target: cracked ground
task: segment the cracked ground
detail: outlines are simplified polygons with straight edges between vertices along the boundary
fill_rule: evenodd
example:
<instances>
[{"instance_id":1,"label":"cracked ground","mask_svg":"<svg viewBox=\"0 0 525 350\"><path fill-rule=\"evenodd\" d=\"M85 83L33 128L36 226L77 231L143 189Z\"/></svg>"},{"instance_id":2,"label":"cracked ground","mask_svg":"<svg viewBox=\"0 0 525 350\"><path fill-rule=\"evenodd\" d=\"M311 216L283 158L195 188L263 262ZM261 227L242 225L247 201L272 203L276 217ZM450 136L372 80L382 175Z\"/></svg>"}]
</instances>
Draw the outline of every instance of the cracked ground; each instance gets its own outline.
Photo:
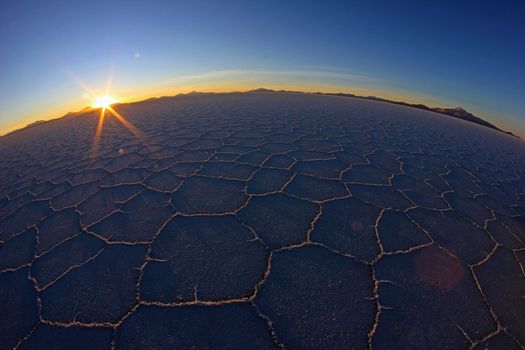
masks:
<instances>
[{"instance_id":1,"label":"cracked ground","mask_svg":"<svg viewBox=\"0 0 525 350\"><path fill-rule=\"evenodd\" d=\"M284 348L295 349L401 348L428 349L519 349L525 347L525 142L502 133L431 112L384 103L344 97L285 93L193 94L114 107L142 132L138 139L115 119L107 116L97 153L91 149L98 121L98 111L66 117L0 139L0 349L86 349L215 348L248 349Z\"/></svg>"}]
</instances>

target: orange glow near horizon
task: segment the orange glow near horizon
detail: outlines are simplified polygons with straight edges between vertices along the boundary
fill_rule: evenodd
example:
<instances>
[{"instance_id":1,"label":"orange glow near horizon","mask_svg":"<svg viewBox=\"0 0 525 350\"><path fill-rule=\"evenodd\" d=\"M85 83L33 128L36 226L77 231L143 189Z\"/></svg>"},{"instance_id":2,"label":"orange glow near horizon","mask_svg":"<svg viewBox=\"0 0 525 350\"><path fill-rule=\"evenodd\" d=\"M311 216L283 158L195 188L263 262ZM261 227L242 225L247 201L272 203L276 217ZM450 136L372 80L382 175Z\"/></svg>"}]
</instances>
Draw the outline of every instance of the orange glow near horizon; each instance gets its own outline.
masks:
<instances>
[{"instance_id":1,"label":"orange glow near horizon","mask_svg":"<svg viewBox=\"0 0 525 350\"><path fill-rule=\"evenodd\" d=\"M107 95L105 95L101 97L96 97L95 103L93 105L94 108L103 108L105 109L111 106L111 104L118 102L117 100Z\"/></svg>"},{"instance_id":2,"label":"orange glow near horizon","mask_svg":"<svg viewBox=\"0 0 525 350\"><path fill-rule=\"evenodd\" d=\"M106 82L105 90L102 94L98 94L72 72L68 72L69 77L83 89L85 97L90 100L89 105L95 108L102 108L101 115L109 112L125 125L136 136L141 132L121 115L117 116L108 107L117 102L122 103L128 103L140 101L145 99L163 96L172 96L193 91L222 93L236 91L245 91L261 87L277 90L291 90L307 92L334 92L351 93L362 96L372 95L383 98L411 103L421 103L432 107L437 106L453 106L453 104L438 100L434 100L432 97L413 94L407 91L383 89L369 89L361 87L319 83L315 84L294 84L260 83L241 81L211 81L173 86L158 87L148 86L134 89L130 86L126 89L119 88L117 97L109 95L112 79L111 73ZM80 99L54 112L50 109L44 112L50 116L45 118L39 117L25 119L24 123L13 125L1 131L0 135L25 127L28 124L40 120L53 120L52 113L66 113L76 108L80 109L84 106ZM525 139L525 129L517 122L510 120L501 120L490 117L495 113L484 113L480 111L473 110L474 113L504 129L510 130ZM104 122L104 118L99 117L99 124ZM102 131L100 129L98 139Z\"/></svg>"}]
</instances>

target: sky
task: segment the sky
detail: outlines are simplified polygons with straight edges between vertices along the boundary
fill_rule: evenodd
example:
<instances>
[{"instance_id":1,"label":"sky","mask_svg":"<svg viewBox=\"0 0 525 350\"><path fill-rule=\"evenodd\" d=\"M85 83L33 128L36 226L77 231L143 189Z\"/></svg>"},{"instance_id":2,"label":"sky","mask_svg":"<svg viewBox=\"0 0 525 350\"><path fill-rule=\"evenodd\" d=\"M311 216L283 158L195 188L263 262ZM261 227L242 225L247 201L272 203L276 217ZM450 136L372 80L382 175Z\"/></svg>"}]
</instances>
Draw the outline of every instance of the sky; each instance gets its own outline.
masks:
<instances>
[{"instance_id":1,"label":"sky","mask_svg":"<svg viewBox=\"0 0 525 350\"><path fill-rule=\"evenodd\" d=\"M525 2L516 0L490 1L248 1L30 1L21 0L0 2L0 135L33 121L57 117L93 104L93 99L86 93L86 89L97 95L103 95L111 75L110 95L122 102L192 91L233 91L261 87L310 91L347 92L446 107L462 106L469 111L521 136L525 135Z\"/></svg>"}]
</instances>

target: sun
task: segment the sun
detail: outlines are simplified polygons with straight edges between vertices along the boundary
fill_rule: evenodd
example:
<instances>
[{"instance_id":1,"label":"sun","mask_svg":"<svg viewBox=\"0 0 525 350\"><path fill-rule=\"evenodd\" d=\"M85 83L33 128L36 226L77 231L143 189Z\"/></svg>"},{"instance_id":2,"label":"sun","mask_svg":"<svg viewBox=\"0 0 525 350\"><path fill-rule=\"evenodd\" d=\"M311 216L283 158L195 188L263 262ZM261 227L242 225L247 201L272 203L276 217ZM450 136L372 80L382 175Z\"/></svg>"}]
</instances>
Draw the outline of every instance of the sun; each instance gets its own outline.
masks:
<instances>
[{"instance_id":1,"label":"sun","mask_svg":"<svg viewBox=\"0 0 525 350\"><path fill-rule=\"evenodd\" d=\"M105 96L99 97L97 96L93 105L94 108L101 108L105 109L111 106L111 104L115 103L118 101L117 100L107 95L103 95Z\"/></svg>"},{"instance_id":2,"label":"sun","mask_svg":"<svg viewBox=\"0 0 525 350\"><path fill-rule=\"evenodd\" d=\"M136 127L116 110L112 105L120 101L108 95L109 94L112 78L112 73L111 70L106 83L106 93L102 96L96 95L91 87L90 87L72 72L68 73L73 81L75 81L84 91L83 97L92 99L93 103L91 107L93 108L100 109L97 125L91 150L91 153L95 158L98 154L98 148L102 135L102 131L105 119L108 114L113 116L137 138L142 139L144 138L144 134Z\"/></svg>"}]
</instances>

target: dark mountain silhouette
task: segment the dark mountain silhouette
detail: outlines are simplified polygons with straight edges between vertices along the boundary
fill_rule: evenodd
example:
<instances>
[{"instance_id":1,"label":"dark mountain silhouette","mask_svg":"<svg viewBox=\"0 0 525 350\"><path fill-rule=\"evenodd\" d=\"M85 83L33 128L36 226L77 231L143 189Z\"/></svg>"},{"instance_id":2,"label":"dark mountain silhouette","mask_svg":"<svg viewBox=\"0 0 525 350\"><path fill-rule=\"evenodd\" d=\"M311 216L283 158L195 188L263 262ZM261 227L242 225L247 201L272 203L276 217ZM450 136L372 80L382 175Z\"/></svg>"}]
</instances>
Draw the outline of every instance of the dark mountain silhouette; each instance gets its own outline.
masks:
<instances>
[{"instance_id":1,"label":"dark mountain silhouette","mask_svg":"<svg viewBox=\"0 0 525 350\"><path fill-rule=\"evenodd\" d=\"M443 114L449 116L475 123L481 125L515 136L510 132L505 131L497 127L489 122L478 117L467 111L461 107L451 108L433 107L429 107L423 104L413 104L400 101L394 101L375 97L375 96L362 97L360 96L353 96L355 97L368 99L380 101L402 105L417 108L431 111Z\"/></svg>"},{"instance_id":2,"label":"dark mountain silhouette","mask_svg":"<svg viewBox=\"0 0 525 350\"><path fill-rule=\"evenodd\" d=\"M264 88L258 88L256 89L246 91L249 92L273 92L275 91L270 89Z\"/></svg>"},{"instance_id":3,"label":"dark mountain silhouette","mask_svg":"<svg viewBox=\"0 0 525 350\"><path fill-rule=\"evenodd\" d=\"M374 96L361 96L352 94L340 93L327 93L317 92L316 94L332 95L339 96L343 96L366 99L371 100L385 102L431 111L464 120L474 123L497 130L515 137L519 137L511 132L502 130L489 122L478 117L468 112L461 107L451 108L433 107L429 107L423 104L414 104L401 101L397 101L381 98Z\"/></svg>"},{"instance_id":4,"label":"dark mountain silhouette","mask_svg":"<svg viewBox=\"0 0 525 350\"><path fill-rule=\"evenodd\" d=\"M459 106L454 108L433 107L429 107L423 104L416 104L399 101L390 100L374 96L361 96L349 93L333 93L315 92L311 94L338 96L358 98L389 103L430 111L478 124L510 135L519 138L519 136L515 135L511 132L502 130L491 123L476 116ZM12 131L0 137L3 137L44 124L53 120L68 117L79 115L93 110L93 107L86 107L80 111L68 113L62 117L49 120L40 120L27 125L23 128ZM209 94L214 92L206 92L192 91L188 93L184 93L172 96L153 97L142 101L132 102L132 104L151 101L174 98L178 96L185 96ZM275 90L264 88L259 88L241 92L232 92L235 93L262 93L283 92L309 94L305 92L285 90Z\"/></svg>"}]
</instances>

